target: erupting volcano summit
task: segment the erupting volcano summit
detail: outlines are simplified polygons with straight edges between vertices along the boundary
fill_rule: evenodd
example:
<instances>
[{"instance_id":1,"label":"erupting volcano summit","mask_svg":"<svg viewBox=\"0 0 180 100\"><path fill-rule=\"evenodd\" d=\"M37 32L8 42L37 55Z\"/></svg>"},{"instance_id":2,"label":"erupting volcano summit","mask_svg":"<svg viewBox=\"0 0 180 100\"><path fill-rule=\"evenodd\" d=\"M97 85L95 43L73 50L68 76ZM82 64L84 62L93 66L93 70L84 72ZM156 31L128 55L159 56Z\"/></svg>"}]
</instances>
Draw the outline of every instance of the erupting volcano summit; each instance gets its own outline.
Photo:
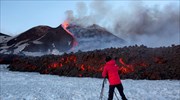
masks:
<instances>
[{"instance_id":1,"label":"erupting volcano summit","mask_svg":"<svg viewBox=\"0 0 180 100\"><path fill-rule=\"evenodd\" d=\"M79 50L86 51L92 50L99 49L114 47L118 47L122 45L125 41L109 32L106 29L95 24L92 25L87 27L83 27L76 25L69 24L68 21L64 21L64 23L55 28L54 28L47 26L38 26L30 29L13 38L6 41L2 41L0 44L2 46L0 49L0 53L9 54L18 54L20 53L33 55L32 53L36 53L39 52L45 54L59 54L62 52L66 52L70 50L72 50L75 52Z\"/></svg>"},{"instance_id":2,"label":"erupting volcano summit","mask_svg":"<svg viewBox=\"0 0 180 100\"><path fill-rule=\"evenodd\" d=\"M58 26L57 28L53 28L48 26L38 26L30 29L13 38L8 41L4 41L1 43L0 44L3 45L0 49L0 53L11 53L16 54L24 52L41 52L46 53L44 54L55 52L53 51L60 52L65 52L72 48L76 43L75 43L76 41L73 35L66 29L67 25L67 24L65 21L63 24Z\"/></svg>"}]
</instances>

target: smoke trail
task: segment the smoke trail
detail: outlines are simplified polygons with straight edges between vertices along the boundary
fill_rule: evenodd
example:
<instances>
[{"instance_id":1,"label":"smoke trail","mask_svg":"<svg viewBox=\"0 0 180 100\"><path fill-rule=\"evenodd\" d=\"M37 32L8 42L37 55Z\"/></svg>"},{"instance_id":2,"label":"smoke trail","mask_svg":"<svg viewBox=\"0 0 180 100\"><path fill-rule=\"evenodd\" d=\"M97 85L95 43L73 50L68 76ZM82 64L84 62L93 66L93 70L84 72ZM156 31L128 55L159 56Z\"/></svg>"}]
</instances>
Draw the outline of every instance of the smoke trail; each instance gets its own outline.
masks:
<instances>
[{"instance_id":1,"label":"smoke trail","mask_svg":"<svg viewBox=\"0 0 180 100\"><path fill-rule=\"evenodd\" d=\"M153 6L147 6L142 2L133 2L127 6L130 8L126 9L122 9L120 6L118 9L114 9L113 6L104 1L94 1L88 5L82 2L77 4L77 16L74 16L73 11L67 11L67 17L70 21L70 23L75 24L86 27L87 26L94 24L99 24L118 36L134 42L144 41L143 39L144 35L146 37L152 38L149 40L156 41L159 37L159 41L164 40L172 41L172 43L180 44L179 43L179 41L177 37L179 37L180 31L179 26L180 28L180 16L179 5L171 4L171 3L164 6L155 5ZM176 40L172 39L176 36ZM156 40L153 40L155 36Z\"/></svg>"},{"instance_id":2,"label":"smoke trail","mask_svg":"<svg viewBox=\"0 0 180 100\"><path fill-rule=\"evenodd\" d=\"M124 19L118 18L120 19L115 20L114 29L115 32L126 34L135 35L140 35L144 34L151 35L157 34L156 35L178 34L177 33L179 30L179 15L178 8L171 4L167 5L161 10L156 6L157 7L149 8L146 7L142 4L134 4L134 6L132 6L132 10L133 9L131 13L132 16L126 16L126 18Z\"/></svg>"},{"instance_id":3,"label":"smoke trail","mask_svg":"<svg viewBox=\"0 0 180 100\"><path fill-rule=\"evenodd\" d=\"M82 2L77 3L77 10L76 8L77 15L75 16L72 10L69 10L65 12L65 13L67 17L67 21L68 19L70 23L73 24L74 24L86 27L87 26L89 26L93 24L98 24L105 20L106 20L106 16L108 16L108 13L112 10L108 7L111 6L105 3L107 2L103 1L95 1L91 2L88 6L84 3Z\"/></svg>"}]
</instances>

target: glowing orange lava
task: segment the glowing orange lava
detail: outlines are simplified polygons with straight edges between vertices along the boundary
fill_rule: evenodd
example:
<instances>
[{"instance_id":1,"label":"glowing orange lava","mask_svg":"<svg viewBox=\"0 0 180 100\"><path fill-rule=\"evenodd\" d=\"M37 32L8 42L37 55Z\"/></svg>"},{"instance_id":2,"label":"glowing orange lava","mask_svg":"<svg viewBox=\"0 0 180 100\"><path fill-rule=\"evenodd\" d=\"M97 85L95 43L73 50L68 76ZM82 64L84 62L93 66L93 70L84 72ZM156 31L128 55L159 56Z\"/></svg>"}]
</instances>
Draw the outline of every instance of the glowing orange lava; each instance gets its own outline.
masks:
<instances>
[{"instance_id":1,"label":"glowing orange lava","mask_svg":"<svg viewBox=\"0 0 180 100\"><path fill-rule=\"evenodd\" d=\"M73 47L77 46L78 45L78 41L77 43L76 39L72 33L68 30L67 29L68 25L69 27L69 23L66 19L61 26L62 26L65 31L73 37Z\"/></svg>"},{"instance_id":2,"label":"glowing orange lava","mask_svg":"<svg viewBox=\"0 0 180 100\"><path fill-rule=\"evenodd\" d=\"M134 69L133 65L129 64L127 64L122 60L124 59L120 58L119 61L122 65L119 69L122 73L126 74L127 73L133 72L134 70Z\"/></svg>"},{"instance_id":3,"label":"glowing orange lava","mask_svg":"<svg viewBox=\"0 0 180 100\"><path fill-rule=\"evenodd\" d=\"M85 69L83 63L81 66L81 70L84 71Z\"/></svg>"}]
</instances>

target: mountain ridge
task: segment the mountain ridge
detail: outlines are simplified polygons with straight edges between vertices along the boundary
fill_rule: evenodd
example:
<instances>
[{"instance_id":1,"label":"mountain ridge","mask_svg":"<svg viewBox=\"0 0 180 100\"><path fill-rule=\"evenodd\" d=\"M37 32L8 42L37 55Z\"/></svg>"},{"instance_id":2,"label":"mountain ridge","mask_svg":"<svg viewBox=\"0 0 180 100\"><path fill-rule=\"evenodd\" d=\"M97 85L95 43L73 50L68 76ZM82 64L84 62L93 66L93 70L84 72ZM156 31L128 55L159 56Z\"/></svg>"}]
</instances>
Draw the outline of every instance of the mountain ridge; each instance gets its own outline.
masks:
<instances>
[{"instance_id":1,"label":"mountain ridge","mask_svg":"<svg viewBox=\"0 0 180 100\"><path fill-rule=\"evenodd\" d=\"M16 54L16 53L25 52L42 52L45 54L51 54L55 49L56 53L56 54L60 54L60 52L65 52L72 51L71 49L72 47L74 52L75 52L79 50L83 50L86 51L90 50L106 48L106 47L119 46L125 42L126 41L114 35L101 26L94 24L90 26L86 27L76 26L78 25L71 25L71 24L67 27L67 31L62 25L64 24L62 24L57 27L53 28L49 26L41 25L33 27L22 33L14 37L8 41L2 44L4 49L0 48L0 53L7 53L5 52ZM74 45L77 40L78 44L75 48Z\"/></svg>"}]
</instances>

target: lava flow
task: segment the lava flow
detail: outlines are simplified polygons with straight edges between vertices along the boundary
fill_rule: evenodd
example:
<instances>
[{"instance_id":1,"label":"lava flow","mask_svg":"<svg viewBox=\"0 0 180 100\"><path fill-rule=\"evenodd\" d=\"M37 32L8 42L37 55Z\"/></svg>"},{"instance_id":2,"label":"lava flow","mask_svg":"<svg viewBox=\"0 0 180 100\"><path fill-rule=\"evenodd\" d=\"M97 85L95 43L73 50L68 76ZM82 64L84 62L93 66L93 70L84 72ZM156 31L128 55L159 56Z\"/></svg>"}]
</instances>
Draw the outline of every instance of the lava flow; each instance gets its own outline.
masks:
<instances>
[{"instance_id":1,"label":"lava flow","mask_svg":"<svg viewBox=\"0 0 180 100\"><path fill-rule=\"evenodd\" d=\"M137 47L129 47L130 49L125 48L113 49L108 49L101 51L84 52L70 53L69 54L65 53L62 55L48 55L40 57L27 57L17 56L13 57L11 64L9 65L9 69L12 71L19 71L38 72L42 74L50 74L62 76L83 77L92 77L101 78L102 76L103 66L104 66L106 62L105 61L106 54L111 54L115 52L113 51L122 51L118 53L117 53L115 57L116 62L119 67L120 76L125 79L127 78L134 79L180 79L179 76L179 69L178 71L179 65L179 46L175 47L172 47L175 49L169 48L171 47L165 48L159 48L156 55L153 50L148 48L140 47L137 50ZM128 53L123 56L121 52L123 52L125 51ZM146 53L141 54L140 50L142 50ZM165 51L165 54L161 53L161 51ZM168 52L173 51L173 54ZM5 58L1 58L0 62L1 61Z\"/></svg>"},{"instance_id":2,"label":"lava flow","mask_svg":"<svg viewBox=\"0 0 180 100\"><path fill-rule=\"evenodd\" d=\"M126 74L127 73L133 72L134 70L134 69L133 65L129 64L127 64L122 60L124 59L120 58L119 61L121 64L122 65L119 69L122 73Z\"/></svg>"},{"instance_id":3,"label":"lava flow","mask_svg":"<svg viewBox=\"0 0 180 100\"><path fill-rule=\"evenodd\" d=\"M69 23L66 19L61 26L62 26L64 30L74 38L73 43L73 47L72 48L78 45L78 42L77 42L75 37L74 36L69 30L67 30L68 25L69 27Z\"/></svg>"}]
</instances>

